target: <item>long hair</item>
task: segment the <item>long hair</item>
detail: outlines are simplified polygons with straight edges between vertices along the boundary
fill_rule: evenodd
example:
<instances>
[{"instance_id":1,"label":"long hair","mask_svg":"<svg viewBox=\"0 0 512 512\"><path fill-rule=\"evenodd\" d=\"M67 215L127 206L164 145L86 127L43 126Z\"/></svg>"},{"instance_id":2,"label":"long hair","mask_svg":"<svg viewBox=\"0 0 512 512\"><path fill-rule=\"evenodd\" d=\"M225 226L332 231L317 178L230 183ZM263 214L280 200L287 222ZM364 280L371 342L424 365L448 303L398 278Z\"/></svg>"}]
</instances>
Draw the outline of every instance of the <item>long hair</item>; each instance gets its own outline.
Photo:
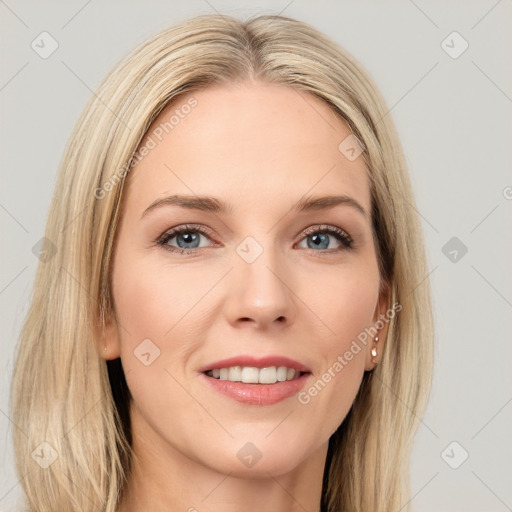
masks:
<instances>
[{"instance_id":1,"label":"long hair","mask_svg":"<svg viewBox=\"0 0 512 512\"><path fill-rule=\"evenodd\" d=\"M111 289L111 260L123 189L136 158L136 151L153 120L174 100L214 84L230 83L250 79L289 87L312 94L326 103L347 125L362 147L371 190L373 231L382 285L390 290L390 304L400 303L401 311L390 320L381 362L373 372L365 372L357 397L343 422L330 439L323 480L322 509L329 512L396 512L404 507L409 495L409 460L412 440L430 393L433 352L432 308L423 238L401 146L385 102L366 72L349 53L309 25L283 16L265 15L243 21L220 15L201 15L161 32L126 56L104 80L81 114L62 160L45 233L44 257L39 264L30 306L18 343L10 399L16 465L29 511L114 512L128 478L132 454L128 406L130 396L119 359L106 362L98 353L98 335L107 320L115 320Z\"/></svg>"}]
</instances>

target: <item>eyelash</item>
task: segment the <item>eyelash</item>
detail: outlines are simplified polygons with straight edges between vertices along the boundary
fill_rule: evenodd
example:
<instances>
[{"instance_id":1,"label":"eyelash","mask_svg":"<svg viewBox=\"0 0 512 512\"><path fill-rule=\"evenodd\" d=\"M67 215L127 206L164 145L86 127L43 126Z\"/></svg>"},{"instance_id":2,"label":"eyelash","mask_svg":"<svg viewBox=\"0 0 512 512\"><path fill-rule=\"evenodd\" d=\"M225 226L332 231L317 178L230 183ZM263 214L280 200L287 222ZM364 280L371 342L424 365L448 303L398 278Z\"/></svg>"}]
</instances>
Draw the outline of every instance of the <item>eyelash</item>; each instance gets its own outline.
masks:
<instances>
[{"instance_id":1,"label":"eyelash","mask_svg":"<svg viewBox=\"0 0 512 512\"><path fill-rule=\"evenodd\" d=\"M345 247L334 249L330 249L318 251L308 248L307 250L314 252L327 253L338 252L343 250L352 249L354 243L351 237L343 230L335 226L323 225L310 227L304 230L302 239L315 234L326 233L335 237ZM210 239L210 234L200 226L190 225L185 226L173 229L165 233L156 241L157 245L173 253L187 254L196 253L200 248L195 248L189 249L183 248L179 248L168 245L169 240L180 234L188 232L197 232Z\"/></svg>"}]
</instances>

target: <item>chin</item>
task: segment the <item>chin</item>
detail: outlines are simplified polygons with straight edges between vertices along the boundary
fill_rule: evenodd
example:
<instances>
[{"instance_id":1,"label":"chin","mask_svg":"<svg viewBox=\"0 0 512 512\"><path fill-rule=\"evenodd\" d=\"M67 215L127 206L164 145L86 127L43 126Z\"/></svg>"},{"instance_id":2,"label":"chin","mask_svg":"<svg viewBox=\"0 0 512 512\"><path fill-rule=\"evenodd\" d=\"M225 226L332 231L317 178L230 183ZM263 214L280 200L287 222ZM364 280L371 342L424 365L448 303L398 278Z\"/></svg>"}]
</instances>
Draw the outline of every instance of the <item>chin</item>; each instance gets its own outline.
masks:
<instances>
[{"instance_id":1,"label":"chin","mask_svg":"<svg viewBox=\"0 0 512 512\"><path fill-rule=\"evenodd\" d=\"M274 439L266 438L268 432L259 437L247 435L240 439L231 439L226 443L217 443L214 453L210 450L208 460L202 460L203 464L219 472L241 478L268 478L269 474L273 476L278 476L291 472L296 468L315 451L315 448L308 449L304 442L304 438L293 444L289 439L283 439L283 436L278 436Z\"/></svg>"}]
</instances>

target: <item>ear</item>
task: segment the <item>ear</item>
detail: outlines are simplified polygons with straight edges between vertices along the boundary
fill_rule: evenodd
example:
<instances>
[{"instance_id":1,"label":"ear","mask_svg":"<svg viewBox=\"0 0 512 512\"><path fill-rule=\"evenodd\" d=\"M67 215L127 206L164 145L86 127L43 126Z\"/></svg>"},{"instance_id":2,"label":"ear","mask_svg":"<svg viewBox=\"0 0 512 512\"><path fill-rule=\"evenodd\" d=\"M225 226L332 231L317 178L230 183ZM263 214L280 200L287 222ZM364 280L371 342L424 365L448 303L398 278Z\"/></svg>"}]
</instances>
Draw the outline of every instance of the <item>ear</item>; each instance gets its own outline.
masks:
<instances>
[{"instance_id":1,"label":"ear","mask_svg":"<svg viewBox=\"0 0 512 512\"><path fill-rule=\"evenodd\" d=\"M388 331L389 320L386 313L390 308L390 303L391 293L389 285L385 284L381 288L374 315L372 321L372 327L371 332L374 333L374 337L370 338L366 346L366 351L365 370L368 371L374 370L381 360ZM372 350L376 352L376 356L372 356Z\"/></svg>"},{"instance_id":2,"label":"ear","mask_svg":"<svg viewBox=\"0 0 512 512\"><path fill-rule=\"evenodd\" d=\"M121 348L118 325L114 315L112 314L102 322L95 324L95 338L96 340L98 353L100 357L106 360L112 360L120 357L121 353Z\"/></svg>"}]
</instances>

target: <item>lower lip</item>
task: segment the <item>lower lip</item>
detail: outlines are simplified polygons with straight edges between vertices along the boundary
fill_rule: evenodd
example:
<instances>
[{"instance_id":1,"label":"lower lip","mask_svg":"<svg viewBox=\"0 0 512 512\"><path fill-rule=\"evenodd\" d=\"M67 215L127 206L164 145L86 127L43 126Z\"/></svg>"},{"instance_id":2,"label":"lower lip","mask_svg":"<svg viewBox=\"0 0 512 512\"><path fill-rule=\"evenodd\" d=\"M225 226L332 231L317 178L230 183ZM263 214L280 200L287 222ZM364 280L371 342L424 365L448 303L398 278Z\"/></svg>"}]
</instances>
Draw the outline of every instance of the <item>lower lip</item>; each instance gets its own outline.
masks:
<instances>
[{"instance_id":1,"label":"lower lip","mask_svg":"<svg viewBox=\"0 0 512 512\"><path fill-rule=\"evenodd\" d=\"M222 380L210 377L203 373L202 378L206 379L207 383L217 391L240 402L251 405L271 405L297 394L304 386L306 381L311 374L310 373L304 374L298 378L289 381L277 382L273 384L248 384L240 382L233 382L226 380Z\"/></svg>"}]
</instances>

